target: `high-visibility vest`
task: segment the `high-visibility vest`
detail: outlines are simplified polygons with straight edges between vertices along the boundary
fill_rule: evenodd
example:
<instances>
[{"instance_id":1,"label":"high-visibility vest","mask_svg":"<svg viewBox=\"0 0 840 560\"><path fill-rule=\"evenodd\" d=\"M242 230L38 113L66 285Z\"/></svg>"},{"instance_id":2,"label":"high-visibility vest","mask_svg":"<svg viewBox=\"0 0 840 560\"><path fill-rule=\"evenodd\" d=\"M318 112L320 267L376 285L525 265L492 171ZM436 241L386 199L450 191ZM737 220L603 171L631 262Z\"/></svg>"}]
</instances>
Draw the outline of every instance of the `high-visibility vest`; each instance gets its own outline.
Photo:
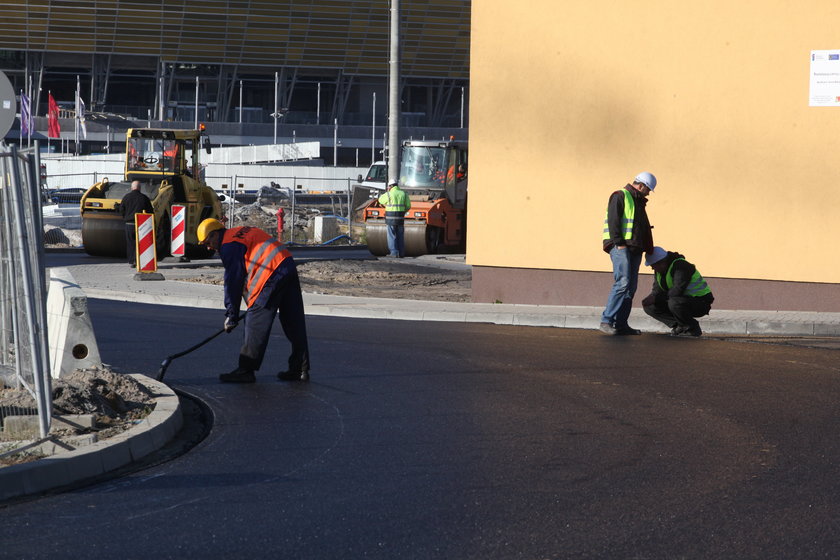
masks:
<instances>
[{"instance_id":1,"label":"high-visibility vest","mask_svg":"<svg viewBox=\"0 0 840 560\"><path fill-rule=\"evenodd\" d=\"M635 210L635 203L632 195L627 189L623 189L624 199L624 210L622 218L622 226L623 238L626 240L632 239ZM603 233L602 240L609 240L610 236L608 220L609 216L609 208L607 210L604 221Z\"/></svg>"},{"instance_id":2,"label":"high-visibility vest","mask_svg":"<svg viewBox=\"0 0 840 560\"><path fill-rule=\"evenodd\" d=\"M685 296L698 297L711 293L711 290L696 267L689 283L684 292ZM673 261L669 267L664 278L665 284L663 285L661 273L656 272L656 283L665 291L670 290L673 285L673 267L675 262L680 260L685 261L685 259L679 258Z\"/></svg>"},{"instance_id":3,"label":"high-visibility vest","mask_svg":"<svg viewBox=\"0 0 840 560\"><path fill-rule=\"evenodd\" d=\"M243 294L249 307L255 302L265 284L271 275L291 253L278 241L259 228L246 226L227 229L221 243L238 242L246 246L245 261L247 276Z\"/></svg>"},{"instance_id":4,"label":"high-visibility vest","mask_svg":"<svg viewBox=\"0 0 840 560\"><path fill-rule=\"evenodd\" d=\"M405 213L410 209L411 205L410 199L406 193L396 186L379 197L379 203L385 206L386 214L386 218L404 218Z\"/></svg>"}]
</instances>

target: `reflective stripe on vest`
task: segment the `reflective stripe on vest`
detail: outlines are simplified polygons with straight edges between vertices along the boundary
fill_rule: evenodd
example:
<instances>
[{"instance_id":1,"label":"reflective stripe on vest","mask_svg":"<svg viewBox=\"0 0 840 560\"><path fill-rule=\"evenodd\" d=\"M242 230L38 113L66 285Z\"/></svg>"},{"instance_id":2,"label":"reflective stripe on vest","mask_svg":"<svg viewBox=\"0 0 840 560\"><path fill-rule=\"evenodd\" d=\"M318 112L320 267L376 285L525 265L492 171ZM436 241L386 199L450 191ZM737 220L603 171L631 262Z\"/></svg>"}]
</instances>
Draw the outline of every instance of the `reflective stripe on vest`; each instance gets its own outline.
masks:
<instances>
[{"instance_id":1,"label":"reflective stripe on vest","mask_svg":"<svg viewBox=\"0 0 840 560\"><path fill-rule=\"evenodd\" d=\"M622 225L623 237L626 241L632 239L635 210L635 203L632 195L627 189L623 189L624 199L625 197L624 210L622 220ZM609 216L609 209L607 209L604 222L602 240L610 240L610 236L608 220Z\"/></svg>"},{"instance_id":2,"label":"reflective stripe on vest","mask_svg":"<svg viewBox=\"0 0 840 560\"><path fill-rule=\"evenodd\" d=\"M395 191L393 189L387 192L380 198L379 202L385 205L386 213L386 217L397 218L402 218L409 209L411 205L408 196L401 191L396 191L402 196L396 196L396 192L392 200L391 193ZM386 198L386 203L382 202L381 198Z\"/></svg>"},{"instance_id":3,"label":"reflective stripe on vest","mask_svg":"<svg viewBox=\"0 0 840 560\"><path fill-rule=\"evenodd\" d=\"M260 229L247 226L226 230L223 242L239 242L246 245L245 262L247 277L243 292L246 302L249 307L255 302L265 284L271 275L291 253L280 243Z\"/></svg>"},{"instance_id":4,"label":"reflective stripe on vest","mask_svg":"<svg viewBox=\"0 0 840 560\"><path fill-rule=\"evenodd\" d=\"M692 276L689 283L684 292L685 295L693 297L700 297L712 292L699 272L695 267L695 271ZM658 285L665 291L670 290L673 285L673 267L675 262L679 260L686 261L680 258L674 260L669 267L665 277L665 284L663 287L661 274L657 272L655 276Z\"/></svg>"}]
</instances>

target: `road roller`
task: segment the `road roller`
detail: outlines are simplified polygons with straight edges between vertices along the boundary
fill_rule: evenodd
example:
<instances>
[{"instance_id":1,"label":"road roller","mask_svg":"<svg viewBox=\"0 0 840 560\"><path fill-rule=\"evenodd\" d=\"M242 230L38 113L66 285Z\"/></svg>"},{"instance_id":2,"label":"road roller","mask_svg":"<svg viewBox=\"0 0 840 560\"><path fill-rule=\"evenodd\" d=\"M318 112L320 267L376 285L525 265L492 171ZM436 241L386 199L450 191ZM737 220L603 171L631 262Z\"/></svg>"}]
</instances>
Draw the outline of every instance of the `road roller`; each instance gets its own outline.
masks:
<instances>
[{"instance_id":1,"label":"road roller","mask_svg":"<svg viewBox=\"0 0 840 560\"><path fill-rule=\"evenodd\" d=\"M467 159L467 143L451 139L442 141L407 140L402 143L399 182L399 187L408 194L411 201L411 207L405 217L405 250L408 257L447 251L464 251L466 241ZM364 216L367 246L373 255L381 256L389 254L384 208L375 197L364 209Z\"/></svg>"},{"instance_id":2,"label":"road roller","mask_svg":"<svg viewBox=\"0 0 840 560\"><path fill-rule=\"evenodd\" d=\"M154 211L155 235L158 259L169 254L171 243L171 208L173 204L186 206L185 232L184 236L186 255L196 258L209 257L209 251L198 243L196 232L199 223L206 218L223 219L222 198L203 182L198 154L202 148L210 152L209 139L199 130L181 130L138 128L126 132L126 156L124 181L110 181L107 177L90 187L80 199L83 249L90 255L125 257L126 247L124 222L119 210L120 200L129 192L131 183L138 179L141 184L141 191L150 198Z\"/></svg>"}]
</instances>

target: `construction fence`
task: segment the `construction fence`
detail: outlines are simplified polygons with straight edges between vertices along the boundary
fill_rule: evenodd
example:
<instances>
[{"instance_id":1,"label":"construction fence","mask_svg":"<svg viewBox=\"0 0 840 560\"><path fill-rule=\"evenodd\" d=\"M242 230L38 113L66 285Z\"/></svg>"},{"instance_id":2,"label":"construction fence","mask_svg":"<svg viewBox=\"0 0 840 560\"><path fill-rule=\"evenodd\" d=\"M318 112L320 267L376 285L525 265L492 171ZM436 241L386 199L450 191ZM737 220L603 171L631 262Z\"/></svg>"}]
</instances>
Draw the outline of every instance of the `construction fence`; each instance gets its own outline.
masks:
<instances>
[{"instance_id":1,"label":"construction fence","mask_svg":"<svg viewBox=\"0 0 840 560\"><path fill-rule=\"evenodd\" d=\"M42 237L43 230L39 178L38 146L31 150L19 150L13 146L0 145L0 391L6 393L11 391L28 393L31 399L23 399L20 404L3 404L7 400L0 401L0 422L5 426L5 420L11 416L37 415L41 438L48 437L51 421L51 378L47 331L46 294L46 278Z\"/></svg>"},{"instance_id":2,"label":"construction fence","mask_svg":"<svg viewBox=\"0 0 840 560\"><path fill-rule=\"evenodd\" d=\"M259 227L286 243L307 245L364 243L364 228L361 222L361 208L379 191L357 187L357 180L344 177L314 176L307 171L299 175L293 173L266 177L265 173L258 174L206 175L204 180L223 200L223 208L229 227L247 225ZM78 204L87 187L109 176L101 171L47 176L41 191L44 202L65 205ZM55 184L66 185L86 185L55 190L48 187ZM280 169L294 172L295 166Z\"/></svg>"}]
</instances>

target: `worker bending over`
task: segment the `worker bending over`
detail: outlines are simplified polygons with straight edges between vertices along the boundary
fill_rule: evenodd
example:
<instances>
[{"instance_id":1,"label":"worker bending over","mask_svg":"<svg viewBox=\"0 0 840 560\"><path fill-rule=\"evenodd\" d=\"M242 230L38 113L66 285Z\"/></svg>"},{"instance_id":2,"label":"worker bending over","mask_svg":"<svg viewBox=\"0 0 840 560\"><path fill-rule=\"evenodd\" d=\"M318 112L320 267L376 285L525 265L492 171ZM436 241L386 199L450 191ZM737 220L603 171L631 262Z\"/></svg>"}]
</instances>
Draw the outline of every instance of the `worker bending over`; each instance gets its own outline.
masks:
<instances>
[{"instance_id":1,"label":"worker bending over","mask_svg":"<svg viewBox=\"0 0 840 560\"><path fill-rule=\"evenodd\" d=\"M652 291L642 302L644 310L647 314L670 327L672 336L685 336L698 337L703 334L698 321L694 318L708 315L714 298L708 285L694 265L687 261L682 254L667 251L657 245L647 257L646 264L654 270L655 274Z\"/></svg>"},{"instance_id":2,"label":"worker bending over","mask_svg":"<svg viewBox=\"0 0 840 560\"><path fill-rule=\"evenodd\" d=\"M291 354L288 361L288 369L278 373L278 378L285 381L308 381L310 364L302 295L295 263L289 251L280 243L261 229L253 227L237 227L228 229L217 219L206 219L200 223L197 232L199 242L218 252L224 265L224 302L226 311L224 325L226 331L231 332L240 320L240 299L245 298L247 305L247 313L244 318L245 332L237 369L219 376L222 382L250 383L255 381L255 372L262 364L275 314L277 315L285 335L291 344Z\"/></svg>"}]
</instances>

